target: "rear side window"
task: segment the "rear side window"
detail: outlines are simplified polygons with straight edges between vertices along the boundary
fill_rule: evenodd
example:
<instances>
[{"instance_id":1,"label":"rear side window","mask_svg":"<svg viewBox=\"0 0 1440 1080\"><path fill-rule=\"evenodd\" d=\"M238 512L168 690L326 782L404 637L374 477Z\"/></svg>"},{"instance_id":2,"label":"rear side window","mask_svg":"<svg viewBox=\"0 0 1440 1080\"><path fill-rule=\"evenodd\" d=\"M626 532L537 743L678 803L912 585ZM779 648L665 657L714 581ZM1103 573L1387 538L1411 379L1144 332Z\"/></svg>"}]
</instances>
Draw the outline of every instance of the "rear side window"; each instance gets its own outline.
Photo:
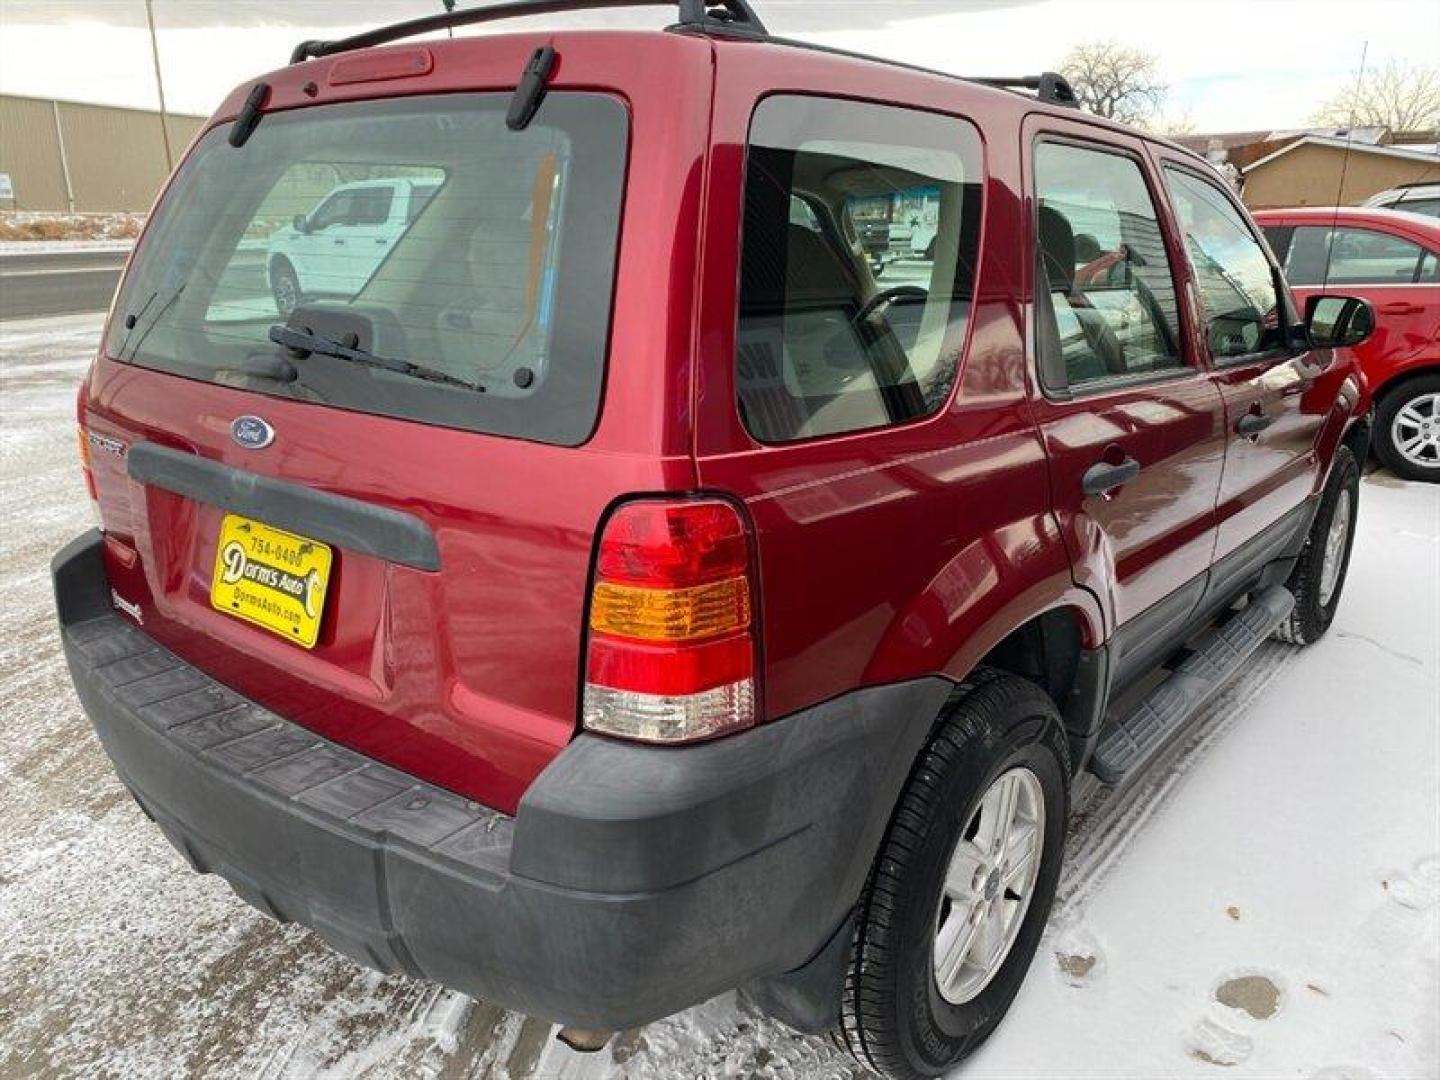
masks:
<instances>
[{"instance_id":1,"label":"rear side window","mask_svg":"<svg viewBox=\"0 0 1440 1080\"><path fill-rule=\"evenodd\" d=\"M1427 197L1406 199L1394 205L1394 209L1431 217L1440 217L1440 197Z\"/></svg>"},{"instance_id":2,"label":"rear side window","mask_svg":"<svg viewBox=\"0 0 1440 1080\"><path fill-rule=\"evenodd\" d=\"M1287 257L1285 268L1287 280L1296 286L1387 284L1412 284L1424 280L1423 267L1426 251L1418 245L1400 237L1370 229L1347 227L1302 226L1296 229Z\"/></svg>"},{"instance_id":3,"label":"rear side window","mask_svg":"<svg viewBox=\"0 0 1440 1080\"><path fill-rule=\"evenodd\" d=\"M465 94L319 106L268 115L242 149L228 146L228 124L209 132L186 160L147 233L124 284L106 345L108 356L170 373L341 408L564 445L586 441L598 415L608 334L627 140L627 115L619 101L602 94L552 93L529 128L515 133L505 125L508 94ZM277 327L338 342L365 356L285 353L271 337Z\"/></svg>"},{"instance_id":4,"label":"rear side window","mask_svg":"<svg viewBox=\"0 0 1440 1080\"><path fill-rule=\"evenodd\" d=\"M1048 388L1059 389L1060 376L1070 389L1108 379L1159 373L1184 367L1174 281L1155 206L1138 162L1123 154L1062 143L1042 142L1035 149L1037 268L1037 314Z\"/></svg>"},{"instance_id":5,"label":"rear side window","mask_svg":"<svg viewBox=\"0 0 1440 1080\"><path fill-rule=\"evenodd\" d=\"M1280 347L1284 342L1283 317L1273 266L1240 211L1216 186L1182 169L1165 168L1175 209L1207 319L1207 335L1212 356L1221 360L1268 352Z\"/></svg>"},{"instance_id":6,"label":"rear side window","mask_svg":"<svg viewBox=\"0 0 1440 1080\"><path fill-rule=\"evenodd\" d=\"M965 121L906 109L821 98L776 95L760 103L753 117L747 164L737 345L737 387L740 412L749 431L761 442L783 442L902 423L933 413L946 401L953 386L968 327L980 230L982 159L978 133Z\"/></svg>"}]
</instances>

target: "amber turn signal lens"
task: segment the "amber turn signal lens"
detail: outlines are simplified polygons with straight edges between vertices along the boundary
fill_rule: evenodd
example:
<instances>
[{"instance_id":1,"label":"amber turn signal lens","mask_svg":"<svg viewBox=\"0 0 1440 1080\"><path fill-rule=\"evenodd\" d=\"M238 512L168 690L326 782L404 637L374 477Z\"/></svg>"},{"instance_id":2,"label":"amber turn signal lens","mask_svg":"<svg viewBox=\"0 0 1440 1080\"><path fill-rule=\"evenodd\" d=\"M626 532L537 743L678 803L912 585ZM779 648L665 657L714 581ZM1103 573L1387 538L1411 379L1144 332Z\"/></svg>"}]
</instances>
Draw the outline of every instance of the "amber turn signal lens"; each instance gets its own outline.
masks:
<instances>
[{"instance_id":1,"label":"amber turn signal lens","mask_svg":"<svg viewBox=\"0 0 1440 1080\"><path fill-rule=\"evenodd\" d=\"M590 626L593 631L614 636L646 641L669 642L694 641L746 629L750 620L749 590L746 577L734 577L721 581L687 588L669 589L634 586L601 581L596 584L592 596Z\"/></svg>"}]
</instances>

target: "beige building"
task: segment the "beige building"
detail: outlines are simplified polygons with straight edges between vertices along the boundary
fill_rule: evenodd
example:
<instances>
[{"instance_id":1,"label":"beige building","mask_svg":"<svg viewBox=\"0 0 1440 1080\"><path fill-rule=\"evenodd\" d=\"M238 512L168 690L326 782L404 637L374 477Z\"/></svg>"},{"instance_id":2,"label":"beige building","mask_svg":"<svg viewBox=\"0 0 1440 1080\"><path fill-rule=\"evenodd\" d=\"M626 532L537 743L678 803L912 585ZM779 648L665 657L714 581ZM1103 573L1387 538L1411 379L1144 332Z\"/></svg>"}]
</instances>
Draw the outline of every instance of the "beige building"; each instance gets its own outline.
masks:
<instances>
[{"instance_id":1,"label":"beige building","mask_svg":"<svg viewBox=\"0 0 1440 1080\"><path fill-rule=\"evenodd\" d=\"M158 112L0 94L0 209L91 212L147 210L169 172ZM205 117L171 114L166 118L172 153L177 160L205 122Z\"/></svg>"},{"instance_id":2,"label":"beige building","mask_svg":"<svg viewBox=\"0 0 1440 1080\"><path fill-rule=\"evenodd\" d=\"M1440 182L1440 153L1394 145L1374 145L1309 134L1291 142L1243 167L1244 201L1253 209L1362 204L1371 195L1404 183Z\"/></svg>"}]
</instances>

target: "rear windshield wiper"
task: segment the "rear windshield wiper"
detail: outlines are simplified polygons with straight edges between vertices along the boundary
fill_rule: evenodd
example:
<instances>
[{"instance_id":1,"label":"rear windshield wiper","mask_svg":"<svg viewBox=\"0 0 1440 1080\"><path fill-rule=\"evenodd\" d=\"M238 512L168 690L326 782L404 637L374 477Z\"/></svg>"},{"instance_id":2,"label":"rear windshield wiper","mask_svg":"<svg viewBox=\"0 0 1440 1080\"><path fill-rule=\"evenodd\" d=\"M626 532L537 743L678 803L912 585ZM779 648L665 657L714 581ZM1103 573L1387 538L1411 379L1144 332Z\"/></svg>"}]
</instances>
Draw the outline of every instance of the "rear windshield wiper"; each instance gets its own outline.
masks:
<instances>
[{"instance_id":1,"label":"rear windshield wiper","mask_svg":"<svg viewBox=\"0 0 1440 1080\"><path fill-rule=\"evenodd\" d=\"M470 383L438 370L403 360L380 356L358 348L358 338L351 334L346 342L337 341L304 329L294 329L277 323L269 328L269 339L284 348L297 360L313 354L328 356L383 369L414 378L453 386L474 392L485 393L488 389L484 385Z\"/></svg>"},{"instance_id":2,"label":"rear windshield wiper","mask_svg":"<svg viewBox=\"0 0 1440 1080\"><path fill-rule=\"evenodd\" d=\"M184 291L187 283L182 281L162 303L136 340L134 346L130 351L130 360L133 361L145 339ZM125 360L125 352L135 328L163 290L155 289L138 311L127 315L124 321L126 332L117 354L117 359Z\"/></svg>"}]
</instances>

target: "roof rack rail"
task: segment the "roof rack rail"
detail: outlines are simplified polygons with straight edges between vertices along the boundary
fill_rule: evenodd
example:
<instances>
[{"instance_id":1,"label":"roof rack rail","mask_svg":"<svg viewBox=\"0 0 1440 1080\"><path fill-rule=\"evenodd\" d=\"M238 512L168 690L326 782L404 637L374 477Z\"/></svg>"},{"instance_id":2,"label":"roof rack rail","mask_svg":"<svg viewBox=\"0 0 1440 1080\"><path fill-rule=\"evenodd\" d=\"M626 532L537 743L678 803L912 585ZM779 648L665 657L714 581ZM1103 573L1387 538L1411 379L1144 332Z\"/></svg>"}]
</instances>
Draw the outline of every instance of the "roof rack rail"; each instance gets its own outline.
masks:
<instances>
[{"instance_id":1,"label":"roof rack rail","mask_svg":"<svg viewBox=\"0 0 1440 1080\"><path fill-rule=\"evenodd\" d=\"M431 32L513 18L604 8L678 6L680 27L699 31L755 37L768 37L767 30L746 0L511 0L476 8L444 12L386 26L338 40L307 40L296 46L289 59L292 64L315 58L372 47Z\"/></svg>"},{"instance_id":2,"label":"roof rack rail","mask_svg":"<svg viewBox=\"0 0 1440 1080\"><path fill-rule=\"evenodd\" d=\"M1035 91L1037 99L1042 102L1069 107L1080 108L1080 103L1078 97L1069 82L1060 74L1052 72L1044 72L1039 75L1014 78L984 77L971 77L969 81L1005 89L1023 89Z\"/></svg>"}]
</instances>

